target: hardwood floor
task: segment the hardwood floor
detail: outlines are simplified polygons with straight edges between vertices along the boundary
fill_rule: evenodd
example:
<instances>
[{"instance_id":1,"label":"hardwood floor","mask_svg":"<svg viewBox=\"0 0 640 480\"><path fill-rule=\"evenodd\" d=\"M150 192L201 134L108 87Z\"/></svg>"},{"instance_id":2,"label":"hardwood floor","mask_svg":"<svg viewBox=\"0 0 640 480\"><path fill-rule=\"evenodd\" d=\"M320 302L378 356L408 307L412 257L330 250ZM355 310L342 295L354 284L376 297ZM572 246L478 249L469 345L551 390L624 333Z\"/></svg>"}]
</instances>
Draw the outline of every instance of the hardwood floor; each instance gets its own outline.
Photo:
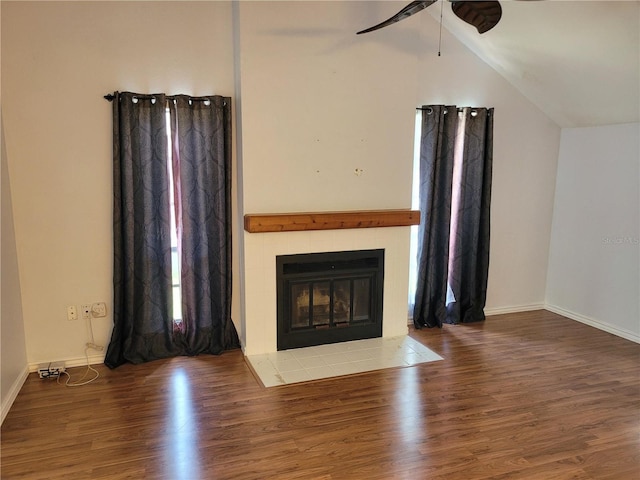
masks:
<instances>
[{"instance_id":1,"label":"hardwood floor","mask_svg":"<svg viewBox=\"0 0 640 480\"><path fill-rule=\"evenodd\" d=\"M125 365L113 371L99 365L101 377L89 386L68 388L30 374L1 429L1 470L3 479L159 479L182 480L211 479L428 479L432 480L531 479L637 479L640 471L640 345L544 311L489 317L484 323L410 332L413 337L443 357L443 361L314 382L264 389L257 383L239 350L215 357L176 358L137 366ZM72 370L77 378L82 367Z\"/></svg>"}]
</instances>

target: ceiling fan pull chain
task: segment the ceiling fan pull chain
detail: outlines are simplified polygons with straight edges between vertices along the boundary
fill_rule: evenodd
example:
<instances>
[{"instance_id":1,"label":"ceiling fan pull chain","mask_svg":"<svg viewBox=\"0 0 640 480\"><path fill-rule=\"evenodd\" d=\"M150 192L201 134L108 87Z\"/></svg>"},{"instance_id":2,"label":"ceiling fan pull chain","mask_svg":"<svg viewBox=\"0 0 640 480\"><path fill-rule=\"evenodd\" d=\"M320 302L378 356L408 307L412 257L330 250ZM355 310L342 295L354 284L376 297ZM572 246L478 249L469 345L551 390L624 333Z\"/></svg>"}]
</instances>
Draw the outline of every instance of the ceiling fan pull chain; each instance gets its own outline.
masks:
<instances>
[{"instance_id":1,"label":"ceiling fan pull chain","mask_svg":"<svg viewBox=\"0 0 640 480\"><path fill-rule=\"evenodd\" d=\"M440 20L439 36L438 55L440 58L441 54L441 47L442 31L443 11L443 0L441 0L440 5L441 5Z\"/></svg>"}]
</instances>

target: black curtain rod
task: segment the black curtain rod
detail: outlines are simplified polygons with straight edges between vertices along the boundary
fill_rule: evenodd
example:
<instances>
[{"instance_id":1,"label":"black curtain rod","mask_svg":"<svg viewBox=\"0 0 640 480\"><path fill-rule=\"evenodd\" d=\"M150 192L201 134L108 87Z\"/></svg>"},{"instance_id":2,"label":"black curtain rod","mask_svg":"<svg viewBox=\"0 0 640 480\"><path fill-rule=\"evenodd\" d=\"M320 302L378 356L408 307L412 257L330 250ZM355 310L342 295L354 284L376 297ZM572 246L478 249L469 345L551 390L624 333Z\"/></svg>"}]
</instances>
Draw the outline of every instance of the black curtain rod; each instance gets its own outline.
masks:
<instances>
[{"instance_id":1,"label":"black curtain rod","mask_svg":"<svg viewBox=\"0 0 640 480\"><path fill-rule=\"evenodd\" d=\"M416 110L423 111L430 113L433 111L432 107L416 107ZM458 107L456 112L461 112L466 108L471 108L473 112L474 111L478 108L476 107ZM491 115L491 113L490 109L487 109L487 115Z\"/></svg>"},{"instance_id":2,"label":"black curtain rod","mask_svg":"<svg viewBox=\"0 0 640 480\"><path fill-rule=\"evenodd\" d=\"M416 110L420 110L427 111L432 110L432 107L416 107ZM458 107L457 109L458 111L462 111L463 109L463 107Z\"/></svg>"},{"instance_id":3,"label":"black curtain rod","mask_svg":"<svg viewBox=\"0 0 640 480\"><path fill-rule=\"evenodd\" d=\"M146 99L151 99L155 98L155 95L149 94L134 94L135 98ZM111 94L107 94L102 97L111 102L112 101L116 98L115 95ZM165 97L167 98L171 98L173 97L167 96Z\"/></svg>"},{"instance_id":4,"label":"black curtain rod","mask_svg":"<svg viewBox=\"0 0 640 480\"><path fill-rule=\"evenodd\" d=\"M214 95L206 97L188 97L192 101L209 101ZM148 99L155 98L155 95L136 94L135 97L143 99ZM116 97L112 94L107 94L102 97L111 103ZM174 99L176 96L167 95L166 98L169 99Z\"/></svg>"}]
</instances>

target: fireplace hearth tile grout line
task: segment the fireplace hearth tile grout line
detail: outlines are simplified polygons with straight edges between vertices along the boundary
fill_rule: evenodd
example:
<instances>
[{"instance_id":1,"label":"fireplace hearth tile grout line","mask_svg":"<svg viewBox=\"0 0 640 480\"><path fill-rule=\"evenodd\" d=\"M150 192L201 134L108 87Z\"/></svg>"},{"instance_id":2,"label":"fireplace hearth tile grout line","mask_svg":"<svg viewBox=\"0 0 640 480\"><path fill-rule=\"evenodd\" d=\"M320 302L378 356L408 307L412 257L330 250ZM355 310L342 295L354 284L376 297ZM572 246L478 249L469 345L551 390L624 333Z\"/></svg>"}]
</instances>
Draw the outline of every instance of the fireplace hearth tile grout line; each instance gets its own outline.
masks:
<instances>
[{"instance_id":1,"label":"fireplace hearth tile grout line","mask_svg":"<svg viewBox=\"0 0 640 480\"><path fill-rule=\"evenodd\" d=\"M442 357L409 336L384 337L323 345L280 351L266 354L250 355L246 357L251 367L266 388L359 373L387 368L403 367L441 360Z\"/></svg>"}]
</instances>

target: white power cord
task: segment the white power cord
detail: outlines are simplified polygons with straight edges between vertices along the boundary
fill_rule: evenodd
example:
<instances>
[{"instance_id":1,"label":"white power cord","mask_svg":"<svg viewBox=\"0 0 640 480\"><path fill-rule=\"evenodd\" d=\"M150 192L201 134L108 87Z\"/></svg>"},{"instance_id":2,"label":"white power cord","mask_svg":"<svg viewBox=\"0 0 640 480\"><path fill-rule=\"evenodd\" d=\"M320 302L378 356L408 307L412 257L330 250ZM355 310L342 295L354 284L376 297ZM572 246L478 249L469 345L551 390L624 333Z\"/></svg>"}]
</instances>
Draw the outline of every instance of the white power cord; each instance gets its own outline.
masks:
<instances>
[{"instance_id":1,"label":"white power cord","mask_svg":"<svg viewBox=\"0 0 640 480\"><path fill-rule=\"evenodd\" d=\"M85 357L87 361L87 368L83 376L78 381L71 382L71 375L66 371L62 372L68 377L64 385L69 387L73 387L86 385L96 380L99 376L99 372L92 367L91 366L89 361L88 352L90 349L100 351L104 350L104 347L96 344L95 342L92 325L92 317L88 319L90 337L91 341L86 343L85 353ZM89 374L89 372L93 372L94 376L86 381L85 379ZM59 377L56 382L60 384ZM92 316L93 318L93 310L92 312Z\"/></svg>"},{"instance_id":2,"label":"white power cord","mask_svg":"<svg viewBox=\"0 0 640 480\"><path fill-rule=\"evenodd\" d=\"M73 387L86 385L96 380L100 376L98 371L91 367L88 355L88 350L104 351L104 347L96 344L95 342L92 324L92 319L95 315L96 311L92 308L91 312L91 316L88 320L90 337L91 341L86 343L85 354L87 362L87 369L82 377L78 380L74 382L71 382L71 375L66 370L61 372L62 373L67 375L67 379L64 385L69 387ZM87 380L85 380L90 371L94 373L93 377ZM57 383L60 384L60 376L58 376Z\"/></svg>"},{"instance_id":3,"label":"white power cord","mask_svg":"<svg viewBox=\"0 0 640 480\"><path fill-rule=\"evenodd\" d=\"M89 362L88 355L88 351L90 347L85 348L85 356L87 360L87 369L82 377L78 380L72 383L71 382L71 376L65 369L62 373L67 375L68 378L64 384L65 386L70 387L81 386L86 385L96 380L99 376L99 372L92 367ZM94 372L95 375L91 378L89 380L83 381L86 378L90 371ZM57 383L60 384L60 376L57 377Z\"/></svg>"}]
</instances>

